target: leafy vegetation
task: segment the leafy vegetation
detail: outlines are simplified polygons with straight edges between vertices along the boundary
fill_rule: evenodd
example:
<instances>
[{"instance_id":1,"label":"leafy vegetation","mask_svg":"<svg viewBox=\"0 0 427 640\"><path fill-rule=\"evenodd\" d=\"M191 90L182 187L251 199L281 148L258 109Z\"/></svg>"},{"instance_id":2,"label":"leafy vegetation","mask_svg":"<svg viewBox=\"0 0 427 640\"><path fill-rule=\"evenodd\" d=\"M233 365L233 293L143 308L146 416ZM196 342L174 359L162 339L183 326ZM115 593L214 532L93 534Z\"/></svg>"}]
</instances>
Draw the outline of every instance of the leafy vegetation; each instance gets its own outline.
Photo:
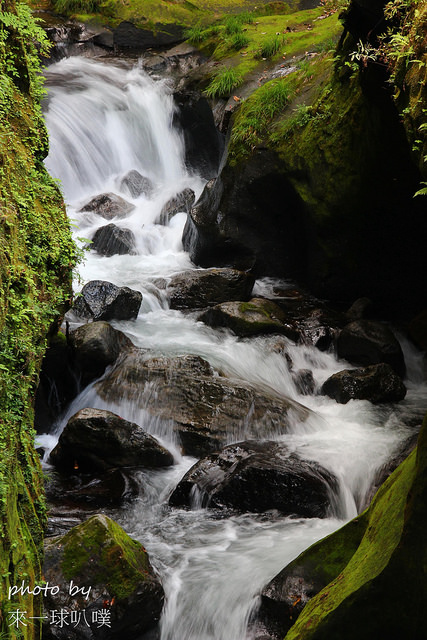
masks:
<instances>
[{"instance_id":1,"label":"leafy vegetation","mask_svg":"<svg viewBox=\"0 0 427 640\"><path fill-rule=\"evenodd\" d=\"M40 556L46 514L43 499L40 463L33 447L33 417L32 400L35 395L39 368L46 346L46 335L53 322L58 318L71 290L71 270L76 262L76 255L59 190L44 168L42 161L48 150L47 133L41 116L40 101L44 91L39 71L38 50L46 51L48 46L44 32L33 19L27 6L9 0L0 13L0 445L3 453L0 462L0 631L10 638L12 631L8 626L7 611L11 604L7 599L7 590L11 580L16 583L23 579L33 584L40 578ZM37 616L42 603L27 596L19 605L31 615ZM32 631L23 628L24 637L33 637Z\"/></svg>"},{"instance_id":2,"label":"leafy vegetation","mask_svg":"<svg viewBox=\"0 0 427 640\"><path fill-rule=\"evenodd\" d=\"M224 67L215 74L205 91L206 95L211 98L220 97L226 97L230 96L231 92L242 83L243 79L241 74L236 69Z\"/></svg>"},{"instance_id":3,"label":"leafy vegetation","mask_svg":"<svg viewBox=\"0 0 427 640\"><path fill-rule=\"evenodd\" d=\"M274 56L281 48L285 44L286 40L284 36L275 34L277 35L270 36L262 41L259 56L263 58L270 58Z\"/></svg>"}]
</instances>

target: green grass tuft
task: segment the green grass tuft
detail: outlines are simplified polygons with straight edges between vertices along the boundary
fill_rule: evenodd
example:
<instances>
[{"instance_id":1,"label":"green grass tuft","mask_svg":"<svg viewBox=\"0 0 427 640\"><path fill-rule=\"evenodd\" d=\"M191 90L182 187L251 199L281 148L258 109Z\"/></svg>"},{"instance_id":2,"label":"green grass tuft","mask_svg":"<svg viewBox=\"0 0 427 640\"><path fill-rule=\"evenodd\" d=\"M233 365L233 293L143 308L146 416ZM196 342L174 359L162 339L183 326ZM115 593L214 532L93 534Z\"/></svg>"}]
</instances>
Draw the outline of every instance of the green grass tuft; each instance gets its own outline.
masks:
<instances>
[{"instance_id":1,"label":"green grass tuft","mask_svg":"<svg viewBox=\"0 0 427 640\"><path fill-rule=\"evenodd\" d=\"M261 48L259 53L259 57L264 58L270 58L274 56L286 42L285 36L276 34L265 39L261 44Z\"/></svg>"},{"instance_id":2,"label":"green grass tuft","mask_svg":"<svg viewBox=\"0 0 427 640\"><path fill-rule=\"evenodd\" d=\"M212 79L205 91L206 95L211 98L220 97L229 97L233 90L242 83L243 79L241 73L232 68L224 67L218 71Z\"/></svg>"}]
</instances>

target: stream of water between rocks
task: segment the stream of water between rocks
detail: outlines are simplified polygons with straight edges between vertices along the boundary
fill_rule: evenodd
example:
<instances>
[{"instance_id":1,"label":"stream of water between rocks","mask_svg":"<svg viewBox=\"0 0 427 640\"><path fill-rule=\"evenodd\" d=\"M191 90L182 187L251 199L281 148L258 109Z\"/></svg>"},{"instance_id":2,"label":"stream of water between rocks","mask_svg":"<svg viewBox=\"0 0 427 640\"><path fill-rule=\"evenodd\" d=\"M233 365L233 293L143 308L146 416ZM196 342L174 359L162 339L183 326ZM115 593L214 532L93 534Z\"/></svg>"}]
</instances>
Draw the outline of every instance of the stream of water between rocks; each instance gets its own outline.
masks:
<instances>
[{"instance_id":1,"label":"stream of water between rocks","mask_svg":"<svg viewBox=\"0 0 427 640\"><path fill-rule=\"evenodd\" d=\"M131 338L134 345L151 350L152 354L194 354L202 357L227 376L290 399L307 407L311 413L304 423L295 422L287 433L268 433L305 459L316 461L334 473L340 482L339 499L330 518L285 518L276 513L233 515L221 518L212 510L171 508L166 504L171 491L196 459L180 454L179 442L168 421L148 419L142 407L128 399L119 404L99 398L92 384L81 392L49 435L39 438L51 450L70 416L83 407L108 409L143 426L174 454L175 464L170 469L138 472L142 494L126 507L111 513L130 535L143 542L163 584L167 598L161 622L161 640L243 640L251 637L247 624L261 587L304 549L354 517L379 467L385 463L412 431L410 425L420 417L427 400L417 353L404 342L408 395L399 405L375 406L366 401L351 401L345 406L321 395L300 395L282 354L266 349L268 337L241 340L226 330L217 331L196 320L195 315L170 309L164 290L157 283L179 272L194 268L180 241L187 214L178 212L166 226L154 223L167 199L189 186L199 196L203 188L203 179L185 170L183 143L179 132L173 128L173 97L165 79L152 79L137 65L113 62L107 63L73 56L52 65L46 70L49 94L45 114L52 148L46 162L49 171L61 182L76 237L90 238L106 221L96 214L78 211L94 194L117 192L121 177L134 168L153 182L156 190L150 197L133 198L120 194L136 206L128 218L114 222L133 231L137 240L136 254L104 257L91 250L80 267L80 280L75 286L77 291L89 280L105 280L141 291L144 299L137 320L111 323ZM288 340L287 351L298 368L311 370L318 387L332 374L350 366L333 355ZM248 438L244 424L230 424L229 443ZM255 293L270 297L274 282L264 278L255 283Z\"/></svg>"}]
</instances>

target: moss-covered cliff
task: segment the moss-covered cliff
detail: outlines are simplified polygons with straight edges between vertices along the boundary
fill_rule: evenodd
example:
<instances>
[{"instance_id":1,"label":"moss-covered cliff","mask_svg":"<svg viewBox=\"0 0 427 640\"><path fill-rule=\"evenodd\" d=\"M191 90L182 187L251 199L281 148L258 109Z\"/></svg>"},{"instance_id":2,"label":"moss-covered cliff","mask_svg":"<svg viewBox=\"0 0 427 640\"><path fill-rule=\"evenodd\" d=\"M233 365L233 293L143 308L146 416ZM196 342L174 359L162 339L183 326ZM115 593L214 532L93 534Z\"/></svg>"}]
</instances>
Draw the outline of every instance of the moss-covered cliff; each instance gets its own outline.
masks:
<instances>
[{"instance_id":1,"label":"moss-covered cliff","mask_svg":"<svg viewBox=\"0 0 427 640\"><path fill-rule=\"evenodd\" d=\"M424 267L424 249L427 238L426 204L423 196L414 197L425 177L427 101L425 82L427 55L425 33L427 4L425 0L396 1L386 4L380 0L370 7L361 0L352 0L343 20L344 29L337 52L318 54L308 42L307 50L313 53L300 63L297 72L267 82L241 103L232 123L228 161L215 187L208 187L215 195L205 212L198 208L186 233L186 245L195 261L205 267L215 263L218 255L222 264L241 264L241 255L256 274L298 278L319 295L346 305L359 296L370 296L387 312L408 314L421 308L427 292L421 274ZM244 213L239 203L248 199L251 203L249 214ZM273 243L267 263L262 247ZM294 251L298 243L304 250Z\"/></svg>"},{"instance_id":2,"label":"moss-covered cliff","mask_svg":"<svg viewBox=\"0 0 427 640\"><path fill-rule=\"evenodd\" d=\"M5 0L0 13L0 437L1 445L0 478L0 634L2 638L38 638L39 620L29 618L40 616L41 600L28 595L9 598L9 587L21 585L23 581L32 588L41 581L40 563L45 516L40 462L33 446L33 402L41 360L45 350L48 329L59 317L71 290L70 274L76 258L61 196L57 187L45 170L42 162L47 152L48 140L39 105L42 88L38 73L36 42L44 39L43 32L36 26L27 7L12 0ZM26 624L13 625L12 612L19 610L25 613Z\"/></svg>"},{"instance_id":3,"label":"moss-covered cliff","mask_svg":"<svg viewBox=\"0 0 427 640\"><path fill-rule=\"evenodd\" d=\"M336 573L334 579L308 603L286 636L286 640L322 640L404 638L421 640L427 637L424 610L426 595L426 549L424 532L426 515L427 418L420 433L417 449L395 471L377 493L369 509L358 520L363 524L364 532L355 552L350 545L344 568ZM345 530L354 526L350 522L345 528L337 532L305 553L313 564L317 555L327 565L330 557L333 564L335 547L345 538Z\"/></svg>"}]
</instances>

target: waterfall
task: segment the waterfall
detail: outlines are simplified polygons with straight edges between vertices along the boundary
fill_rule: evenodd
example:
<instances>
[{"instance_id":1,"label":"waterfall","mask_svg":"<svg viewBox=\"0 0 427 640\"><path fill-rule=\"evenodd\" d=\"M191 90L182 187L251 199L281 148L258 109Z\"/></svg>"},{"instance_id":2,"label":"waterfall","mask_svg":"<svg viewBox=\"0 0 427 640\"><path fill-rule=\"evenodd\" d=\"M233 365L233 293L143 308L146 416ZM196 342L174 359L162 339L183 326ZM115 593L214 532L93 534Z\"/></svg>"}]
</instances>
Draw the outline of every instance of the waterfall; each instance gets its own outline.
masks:
<instances>
[{"instance_id":1,"label":"waterfall","mask_svg":"<svg viewBox=\"0 0 427 640\"><path fill-rule=\"evenodd\" d=\"M198 197L204 182L184 168L182 139L173 126L173 99L166 81L154 81L138 66L131 67L125 62L107 64L79 58L70 58L50 66L46 71L49 94L44 108L52 148L45 164L53 175L60 180L77 237L89 238L106 222L94 213L79 211L92 196L109 191L120 194L135 206L129 217L114 223L131 229L137 238L137 254L103 257L92 251L87 253L76 289L89 280L101 279L140 290L145 298L137 320L112 323L130 337L134 344L160 354L198 354L228 376L306 406L310 415L304 424L296 424L286 433L272 434L303 458L317 461L335 474L340 484L339 503L332 518L310 519L257 516L250 514L217 519L207 509L169 509L165 502L174 486L196 460L180 454L174 435L162 420L148 420L143 408L128 400L118 405L100 398L93 385L82 391L45 441L51 448L71 415L83 407L105 408L143 425L175 453L177 462L172 469L139 473L145 493L131 506L116 515L129 534L142 541L162 579L167 599L161 623L161 640L243 640L248 637L247 624L261 586L313 542L332 532L357 513L357 505L368 489L376 470L385 462L408 433L404 423L408 416L418 415L426 399L422 394L415 356L409 354L413 379L408 381L409 394L399 407L376 407L365 401L352 401L343 406L324 396L301 396L290 375L283 357L267 349L269 337L241 340L227 332L218 332L197 321L193 315L171 310L157 280L194 267L182 247L181 238L186 215L178 212L166 226L154 223L164 203L182 188L191 187ZM319 386L328 376L350 365L337 361L334 355L288 341L288 351L297 368L311 369ZM121 178L134 168L154 183L153 195L133 198L120 192ZM244 425L230 425L229 442L246 436ZM257 282L258 291L268 290L268 280Z\"/></svg>"}]
</instances>

